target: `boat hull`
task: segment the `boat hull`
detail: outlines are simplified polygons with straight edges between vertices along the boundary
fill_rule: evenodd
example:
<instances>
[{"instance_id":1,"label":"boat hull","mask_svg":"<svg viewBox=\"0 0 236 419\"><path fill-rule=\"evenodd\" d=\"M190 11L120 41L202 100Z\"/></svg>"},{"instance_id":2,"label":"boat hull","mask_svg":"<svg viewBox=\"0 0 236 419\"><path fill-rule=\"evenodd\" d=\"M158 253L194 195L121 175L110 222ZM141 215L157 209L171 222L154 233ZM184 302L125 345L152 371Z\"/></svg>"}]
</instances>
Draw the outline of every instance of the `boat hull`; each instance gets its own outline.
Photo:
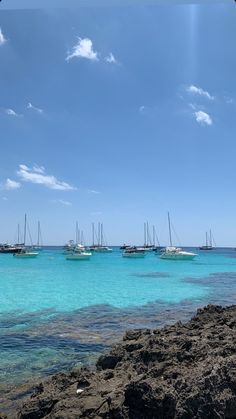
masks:
<instances>
[{"instance_id":1,"label":"boat hull","mask_svg":"<svg viewBox=\"0 0 236 419\"><path fill-rule=\"evenodd\" d=\"M98 253L111 253L112 251L113 250L109 248L103 249L105 248L95 248L94 251Z\"/></svg>"},{"instance_id":2,"label":"boat hull","mask_svg":"<svg viewBox=\"0 0 236 419\"><path fill-rule=\"evenodd\" d=\"M89 260L92 255L91 253L83 253L79 254L75 254L67 255L66 258L68 260L78 261L83 260Z\"/></svg>"},{"instance_id":3,"label":"boat hull","mask_svg":"<svg viewBox=\"0 0 236 419\"><path fill-rule=\"evenodd\" d=\"M143 258L145 257L145 253L140 252L134 253L136 252L131 253L127 253L123 252L122 256L128 258Z\"/></svg>"},{"instance_id":4,"label":"boat hull","mask_svg":"<svg viewBox=\"0 0 236 419\"><path fill-rule=\"evenodd\" d=\"M19 258L23 258L27 259L30 258L34 258L38 256L38 253L36 252L31 252L27 253L17 253L13 254L13 256Z\"/></svg>"},{"instance_id":5,"label":"boat hull","mask_svg":"<svg viewBox=\"0 0 236 419\"><path fill-rule=\"evenodd\" d=\"M176 260L192 260L198 255L192 254L183 254L179 253L173 254L166 252L164 253L162 253L160 257L161 259Z\"/></svg>"}]
</instances>

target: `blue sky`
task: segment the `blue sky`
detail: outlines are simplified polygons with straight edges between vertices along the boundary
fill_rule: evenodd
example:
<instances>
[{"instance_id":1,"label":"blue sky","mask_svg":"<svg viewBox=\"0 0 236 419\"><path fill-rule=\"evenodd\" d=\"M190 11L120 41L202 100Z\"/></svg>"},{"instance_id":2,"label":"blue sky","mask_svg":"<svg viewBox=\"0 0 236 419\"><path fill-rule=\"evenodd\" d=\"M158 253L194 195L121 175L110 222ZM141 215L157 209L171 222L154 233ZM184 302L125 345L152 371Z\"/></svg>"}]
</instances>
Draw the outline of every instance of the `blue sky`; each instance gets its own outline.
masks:
<instances>
[{"instance_id":1,"label":"blue sky","mask_svg":"<svg viewBox=\"0 0 236 419\"><path fill-rule=\"evenodd\" d=\"M14 10L14 5L20 6L18 1L11 0L11 10L0 9L0 123L1 141L0 164L0 200L1 206L0 241L15 240L18 223L23 223L24 212L28 213L32 236L36 237L36 221L41 220L44 240L47 244L61 244L73 237L77 219L88 243L91 238L91 222L102 221L109 244L141 243L143 239L143 221L155 224L161 243L167 243L167 210L171 213L172 221L182 244L191 245L203 243L206 229L212 228L217 245L236 245L235 138L236 85L235 80L236 54L236 8L234 2L199 5L158 5L121 6L118 1L116 6L56 8ZM69 3L62 0L58 4L62 6ZM35 0L34 5L42 3Z\"/></svg>"}]
</instances>

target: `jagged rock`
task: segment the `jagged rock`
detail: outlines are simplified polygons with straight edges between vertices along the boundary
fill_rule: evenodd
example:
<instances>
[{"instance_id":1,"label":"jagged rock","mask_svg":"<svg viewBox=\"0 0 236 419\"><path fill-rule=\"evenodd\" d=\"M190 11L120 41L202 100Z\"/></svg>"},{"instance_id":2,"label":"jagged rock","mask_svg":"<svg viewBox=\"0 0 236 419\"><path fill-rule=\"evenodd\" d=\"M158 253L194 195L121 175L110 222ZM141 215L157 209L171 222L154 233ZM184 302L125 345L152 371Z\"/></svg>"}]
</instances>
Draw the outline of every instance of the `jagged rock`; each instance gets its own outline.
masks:
<instances>
[{"instance_id":1,"label":"jagged rock","mask_svg":"<svg viewBox=\"0 0 236 419\"><path fill-rule=\"evenodd\" d=\"M33 395L25 400L21 408L16 415L17 419L51 418L135 419L221 419L230 419L236 418L236 306L224 308L210 305L202 309L198 310L196 316L186 324L178 323L155 331L146 330L128 331L125 335L123 341L117 345L107 354L102 355L97 362L97 371L78 370L68 374L59 374L37 386Z\"/></svg>"}]
</instances>

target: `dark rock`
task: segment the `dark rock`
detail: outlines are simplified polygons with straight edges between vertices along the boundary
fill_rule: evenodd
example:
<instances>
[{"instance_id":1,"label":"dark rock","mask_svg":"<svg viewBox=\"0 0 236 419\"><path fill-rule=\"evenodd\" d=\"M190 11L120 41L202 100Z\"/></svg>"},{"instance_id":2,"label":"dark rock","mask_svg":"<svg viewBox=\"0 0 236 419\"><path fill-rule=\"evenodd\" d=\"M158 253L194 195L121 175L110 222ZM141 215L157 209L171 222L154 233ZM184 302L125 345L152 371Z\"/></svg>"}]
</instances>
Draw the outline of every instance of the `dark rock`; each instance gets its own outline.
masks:
<instances>
[{"instance_id":1,"label":"dark rock","mask_svg":"<svg viewBox=\"0 0 236 419\"><path fill-rule=\"evenodd\" d=\"M135 419L225 419L236 418L236 306L224 308L217 306L210 305L202 309L198 310L196 316L186 324L178 323L152 332L148 330L141 330L129 331L125 334L123 341L108 353L100 357L97 363L97 371L81 370L67 374L59 374L37 386L33 395L25 400L16 417L20 419L52 418Z\"/></svg>"}]
</instances>

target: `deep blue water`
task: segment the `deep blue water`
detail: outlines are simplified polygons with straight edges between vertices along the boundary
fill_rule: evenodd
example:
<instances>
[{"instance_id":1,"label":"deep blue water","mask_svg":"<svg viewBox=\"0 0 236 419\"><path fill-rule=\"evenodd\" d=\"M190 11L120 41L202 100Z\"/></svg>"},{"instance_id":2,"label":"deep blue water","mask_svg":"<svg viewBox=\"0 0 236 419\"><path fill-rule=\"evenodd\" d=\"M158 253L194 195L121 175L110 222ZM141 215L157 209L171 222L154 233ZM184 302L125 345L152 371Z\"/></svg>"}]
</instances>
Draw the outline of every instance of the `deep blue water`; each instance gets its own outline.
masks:
<instances>
[{"instance_id":1,"label":"deep blue water","mask_svg":"<svg viewBox=\"0 0 236 419\"><path fill-rule=\"evenodd\" d=\"M80 365L93 364L98 354L105 350L129 328L149 327L153 328L179 320L188 319L198 307L210 302L224 305L236 303L236 251L229 249L220 249L208 252L198 251L199 256L193 261L173 261L161 260L157 255L150 253L143 259L123 259L120 251L115 248L112 254L94 254L90 261L66 261L61 249L48 249L41 252L37 259L24 260L15 258L11 255L0 255L0 391L33 378L43 377L58 371Z\"/></svg>"}]
</instances>

